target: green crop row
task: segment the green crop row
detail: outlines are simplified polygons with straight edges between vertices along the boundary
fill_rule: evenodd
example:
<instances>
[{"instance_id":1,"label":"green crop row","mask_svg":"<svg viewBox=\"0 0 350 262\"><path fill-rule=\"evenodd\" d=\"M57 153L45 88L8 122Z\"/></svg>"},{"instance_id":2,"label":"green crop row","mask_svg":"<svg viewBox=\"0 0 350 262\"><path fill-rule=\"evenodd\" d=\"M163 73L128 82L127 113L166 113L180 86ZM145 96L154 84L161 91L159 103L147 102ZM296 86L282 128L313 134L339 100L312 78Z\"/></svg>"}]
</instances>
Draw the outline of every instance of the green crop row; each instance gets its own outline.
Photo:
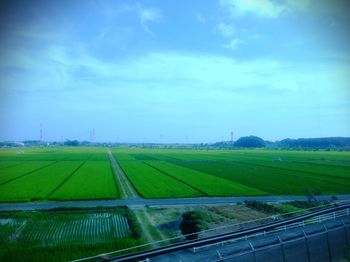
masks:
<instances>
[{"instance_id":1,"label":"green crop row","mask_svg":"<svg viewBox=\"0 0 350 262\"><path fill-rule=\"evenodd\" d=\"M110 163L106 161L90 161L92 162L87 162L65 183L55 192L50 196L50 199L65 200L99 199L107 199L116 198L119 196L111 168Z\"/></svg>"},{"instance_id":2,"label":"green crop row","mask_svg":"<svg viewBox=\"0 0 350 262\"><path fill-rule=\"evenodd\" d=\"M267 195L267 193L252 187L251 187L235 182L205 173L177 165L176 165L162 161L148 161L149 165L158 169L187 184L201 192L203 192L209 196L228 196L251 195Z\"/></svg>"},{"instance_id":3,"label":"green crop row","mask_svg":"<svg viewBox=\"0 0 350 262\"><path fill-rule=\"evenodd\" d=\"M125 208L119 208L112 211L105 210L97 211L84 211L44 212L24 212L0 213L0 261L66 261L118 250L138 245L143 243L143 239L139 237L134 237L132 233L132 228L134 225L128 223L129 210Z\"/></svg>"},{"instance_id":4,"label":"green crop row","mask_svg":"<svg viewBox=\"0 0 350 262\"><path fill-rule=\"evenodd\" d=\"M55 162L46 162L40 161L42 162L38 162L34 161L36 162L31 162L23 164L18 164L20 162L16 162L17 164L0 170L0 186L17 179L30 173L35 172L35 171L50 165L54 163Z\"/></svg>"},{"instance_id":5,"label":"green crop row","mask_svg":"<svg viewBox=\"0 0 350 262\"><path fill-rule=\"evenodd\" d=\"M61 183L66 178L80 166L81 162L62 161L48 166L28 175L7 183L0 186L0 201L20 201L37 200L46 199L50 193L58 187Z\"/></svg>"},{"instance_id":6,"label":"green crop row","mask_svg":"<svg viewBox=\"0 0 350 262\"><path fill-rule=\"evenodd\" d=\"M175 197L190 197L203 195L200 192L171 177L166 175L142 162L136 161L119 161L119 163L126 174L137 190L143 197L150 198Z\"/></svg>"},{"instance_id":7,"label":"green crop row","mask_svg":"<svg viewBox=\"0 0 350 262\"><path fill-rule=\"evenodd\" d=\"M336 152L320 151L314 152L267 150L210 150L176 149L123 149L114 151L117 157L121 156L132 166L139 165L143 162L159 171L164 175L172 177L209 196L220 195L254 195L258 194L303 195L312 193L329 194L350 194L350 152ZM143 179L139 177L139 183L133 185L139 190L143 185ZM221 183L212 178L214 177L224 179ZM229 188L233 184L237 186L235 190ZM143 171L137 172L143 176ZM148 169L148 173L155 172ZM228 181L234 182L231 185ZM205 174L211 176L203 176Z\"/></svg>"},{"instance_id":8,"label":"green crop row","mask_svg":"<svg viewBox=\"0 0 350 262\"><path fill-rule=\"evenodd\" d=\"M345 194L350 193L349 186L341 183L340 180L338 184L336 179L325 178L333 181L325 181L323 177L284 170L280 170L272 168L257 166L246 164L242 164L225 161L209 162L194 162L178 161L176 164L204 172L242 184L251 187L267 192L272 195L304 195L312 192L326 194Z\"/></svg>"}]
</instances>

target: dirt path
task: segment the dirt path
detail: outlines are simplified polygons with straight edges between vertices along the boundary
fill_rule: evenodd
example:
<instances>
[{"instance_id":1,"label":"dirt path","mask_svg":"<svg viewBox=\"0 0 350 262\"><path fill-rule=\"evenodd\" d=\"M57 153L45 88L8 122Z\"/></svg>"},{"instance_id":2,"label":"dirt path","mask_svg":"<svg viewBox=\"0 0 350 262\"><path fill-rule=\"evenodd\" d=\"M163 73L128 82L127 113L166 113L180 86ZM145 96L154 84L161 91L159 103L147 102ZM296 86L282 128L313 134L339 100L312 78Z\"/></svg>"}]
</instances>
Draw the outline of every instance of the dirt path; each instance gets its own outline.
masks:
<instances>
[{"instance_id":1,"label":"dirt path","mask_svg":"<svg viewBox=\"0 0 350 262\"><path fill-rule=\"evenodd\" d=\"M149 219L149 215L147 214L146 207L142 206L143 207L139 207L136 211L136 209L131 211L134 212L134 213L138 222L140 226L142 231L142 236L148 241L146 242L150 244L149 248L155 248L159 247L159 244L156 242L160 240L159 239L155 239L150 230L150 227L153 227L159 234L159 232L154 226Z\"/></svg>"},{"instance_id":2,"label":"dirt path","mask_svg":"<svg viewBox=\"0 0 350 262\"><path fill-rule=\"evenodd\" d=\"M116 178L118 182L121 195L122 199L135 198L140 198L136 191L126 176L111 152L108 148L108 153L111 164Z\"/></svg>"},{"instance_id":3,"label":"dirt path","mask_svg":"<svg viewBox=\"0 0 350 262\"><path fill-rule=\"evenodd\" d=\"M110 149L108 149L108 153L109 157L115 176L115 177L118 182L121 193L121 197L124 199L142 199L138 194L126 176L116 160L113 155ZM137 207L129 210L134 213L142 231L142 236L146 238L147 242L150 243L152 248L155 248L159 246L156 242L157 241L152 235L149 229L150 225L158 231L159 235L163 237L163 235L160 231L155 228L151 221L146 209L145 205L135 206Z\"/></svg>"},{"instance_id":4,"label":"dirt path","mask_svg":"<svg viewBox=\"0 0 350 262\"><path fill-rule=\"evenodd\" d=\"M157 232L159 235L161 239L159 240L163 240L168 238L167 235L166 237L162 231L157 229L156 224L154 220L151 216L147 210L144 210L144 212L145 216L148 221Z\"/></svg>"}]
</instances>

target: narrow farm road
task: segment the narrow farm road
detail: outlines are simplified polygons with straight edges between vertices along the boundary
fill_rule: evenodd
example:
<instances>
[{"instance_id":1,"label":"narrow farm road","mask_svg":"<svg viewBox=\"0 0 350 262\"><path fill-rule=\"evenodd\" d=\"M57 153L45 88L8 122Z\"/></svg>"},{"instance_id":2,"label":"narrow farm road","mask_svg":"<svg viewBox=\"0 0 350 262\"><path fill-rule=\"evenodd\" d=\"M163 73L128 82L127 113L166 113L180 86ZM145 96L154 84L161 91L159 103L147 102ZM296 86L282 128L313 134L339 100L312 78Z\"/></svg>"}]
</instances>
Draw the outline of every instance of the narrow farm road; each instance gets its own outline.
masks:
<instances>
[{"instance_id":1,"label":"narrow farm road","mask_svg":"<svg viewBox=\"0 0 350 262\"><path fill-rule=\"evenodd\" d=\"M182 206L205 205L237 204L246 200L253 200L266 203L271 202L284 202L297 200L304 201L308 200L308 196L291 196L285 195L283 196L264 196L232 197L209 197L187 198L178 198L156 199L145 199L141 198L131 199L101 200L70 201L39 202L4 203L0 203L0 211L20 211L31 210L29 211L61 208L89 208L104 207L129 206L129 207L146 205L151 206ZM313 198L320 201L325 200L331 200L335 197L339 200L347 201L350 200L350 194L345 195L322 195L316 196Z\"/></svg>"},{"instance_id":2,"label":"narrow farm road","mask_svg":"<svg viewBox=\"0 0 350 262\"><path fill-rule=\"evenodd\" d=\"M108 149L108 153L109 157L114 173L115 177L118 182L119 187L122 199L142 199L137 193L126 176L113 155L110 149ZM136 206L136 210L129 207L132 213L134 213L137 220L140 226L142 232L142 236L152 245L152 249L158 247L157 241L152 235L149 229L152 224L147 213L145 205L139 205L141 206Z\"/></svg>"},{"instance_id":3,"label":"narrow farm road","mask_svg":"<svg viewBox=\"0 0 350 262\"><path fill-rule=\"evenodd\" d=\"M32 202L10 203L0 203L0 211L23 211L28 210L32 211L37 210L42 210L60 208L87 208L106 207L127 206L131 207L140 206L160 206L164 207L169 206L174 207L179 206L210 205L236 204L248 200L253 200L266 203L273 202L285 202L297 200L304 201L308 200L308 196L293 196L286 195L282 196L264 196L230 197L209 197L187 198L148 199L139 198L133 199L99 200L71 201ZM314 196L314 199L321 201L324 200L332 200L335 196L338 200L349 201L350 199L350 194L345 195L324 195Z\"/></svg>"},{"instance_id":4,"label":"narrow farm road","mask_svg":"<svg viewBox=\"0 0 350 262\"><path fill-rule=\"evenodd\" d=\"M111 162L115 177L117 179L122 199L136 198L140 198L140 197L134 188L131 184L121 168L116 160L113 155L110 149L108 149L108 153L110 161Z\"/></svg>"}]
</instances>

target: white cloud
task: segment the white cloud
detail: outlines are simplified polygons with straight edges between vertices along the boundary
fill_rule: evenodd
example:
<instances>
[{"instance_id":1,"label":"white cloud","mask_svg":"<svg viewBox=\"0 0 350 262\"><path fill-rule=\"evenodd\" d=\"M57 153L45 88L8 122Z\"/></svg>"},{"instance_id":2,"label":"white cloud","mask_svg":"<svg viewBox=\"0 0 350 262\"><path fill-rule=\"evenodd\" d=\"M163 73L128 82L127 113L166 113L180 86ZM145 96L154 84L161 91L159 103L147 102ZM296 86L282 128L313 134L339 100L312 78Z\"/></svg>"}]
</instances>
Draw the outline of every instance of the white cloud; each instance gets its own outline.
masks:
<instances>
[{"instance_id":1,"label":"white cloud","mask_svg":"<svg viewBox=\"0 0 350 262\"><path fill-rule=\"evenodd\" d=\"M196 13L195 18L196 16L197 21L202 24L205 24L206 22L206 18L205 20L204 16L199 13Z\"/></svg>"},{"instance_id":2,"label":"white cloud","mask_svg":"<svg viewBox=\"0 0 350 262\"><path fill-rule=\"evenodd\" d=\"M139 6L139 17L142 24L145 24L151 22L157 22L161 21L163 17L161 12L159 9L150 7L150 8Z\"/></svg>"},{"instance_id":3,"label":"white cloud","mask_svg":"<svg viewBox=\"0 0 350 262\"><path fill-rule=\"evenodd\" d=\"M160 22L163 18L163 16L161 10L157 8L149 7L143 7L143 6L139 4L137 8L138 10L139 19L142 27L148 32L148 33L153 34L153 32L149 27L149 23L158 22Z\"/></svg>"},{"instance_id":4,"label":"white cloud","mask_svg":"<svg viewBox=\"0 0 350 262\"><path fill-rule=\"evenodd\" d=\"M45 51L41 52L17 50L17 57L0 61L0 69L7 68L4 86L12 91L13 101L18 101L16 109L21 114L13 118L30 119L29 115L35 115L35 106L44 103L47 110L47 119L56 119L51 113L59 117L67 112L87 118L95 114L95 121L103 114L107 123L118 114L126 126L136 122L138 126L153 126L149 123L154 123L156 130L160 128L159 122L170 121L169 119L183 119L191 115L188 120L183 126L198 120L204 113L209 120L217 121L219 117L224 124L231 117L241 117L239 122L243 127L249 118L256 121L270 121L274 125L277 116L282 120L287 117L299 115L295 112L317 112L326 106L331 107L343 104L348 101L348 95L342 95L348 88L348 65L323 63L312 61L303 65L270 59L238 60L228 57L198 53L154 52L119 60L114 62L98 59L82 48L76 51L71 48L59 46L52 46ZM267 117L256 118L257 109ZM5 111L12 112L12 107L4 107ZM305 124L309 121L308 116L304 116ZM204 127L208 120L201 122ZM249 132L249 125L246 130L240 132ZM273 115L274 121L269 118ZM128 118L122 117L128 114ZM339 110L344 110L342 106Z\"/></svg>"},{"instance_id":5,"label":"white cloud","mask_svg":"<svg viewBox=\"0 0 350 262\"><path fill-rule=\"evenodd\" d=\"M246 44L246 42L240 39L236 38L232 40L228 43L229 44L224 45L224 48L232 49L233 50L237 49L240 45L242 45Z\"/></svg>"},{"instance_id":6,"label":"white cloud","mask_svg":"<svg viewBox=\"0 0 350 262\"><path fill-rule=\"evenodd\" d=\"M222 36L227 37L232 37L234 35L235 31L235 30L232 24L229 24L223 23L222 22L218 24L216 28L217 28L217 29L220 33Z\"/></svg>"},{"instance_id":7,"label":"white cloud","mask_svg":"<svg viewBox=\"0 0 350 262\"><path fill-rule=\"evenodd\" d=\"M247 14L251 14L255 15L259 17L270 18L275 18L279 16L285 9L285 7L270 0L221 0L220 3L222 7L228 10L233 17L242 16Z\"/></svg>"},{"instance_id":8,"label":"white cloud","mask_svg":"<svg viewBox=\"0 0 350 262\"><path fill-rule=\"evenodd\" d=\"M150 29L149 24L157 22L161 22L163 19L163 15L161 9L155 7L145 6L140 3L135 3L137 4L125 4L120 6L119 8L120 12L125 12L136 13L139 21L141 25L145 31L153 35L153 31Z\"/></svg>"},{"instance_id":9,"label":"white cloud","mask_svg":"<svg viewBox=\"0 0 350 262\"><path fill-rule=\"evenodd\" d=\"M139 92L143 94L151 92L159 93L161 89L166 94L179 91L183 86L189 92L194 94L208 92L214 88L215 92L227 95L227 92L231 94L248 92L257 95L265 92L273 94L294 93L311 94L316 93L333 94L335 86L340 90L347 90L348 68L337 64L331 64L317 65L320 69L318 74L314 73L315 64L298 65L294 66L285 62L269 59L258 59L241 61L222 56L171 52L155 52L136 57L132 57L116 62L109 62L98 59L90 55L83 48L74 52L70 49L59 46L52 46L41 53L22 50L17 50L16 55L1 61L0 69L17 68L14 73L8 74L1 80L6 80L6 86L19 94L23 91L35 94L45 92L86 92L86 90L98 90L101 94L126 92ZM230 48L235 48L244 42L241 40L235 39L230 44Z\"/></svg>"}]
</instances>

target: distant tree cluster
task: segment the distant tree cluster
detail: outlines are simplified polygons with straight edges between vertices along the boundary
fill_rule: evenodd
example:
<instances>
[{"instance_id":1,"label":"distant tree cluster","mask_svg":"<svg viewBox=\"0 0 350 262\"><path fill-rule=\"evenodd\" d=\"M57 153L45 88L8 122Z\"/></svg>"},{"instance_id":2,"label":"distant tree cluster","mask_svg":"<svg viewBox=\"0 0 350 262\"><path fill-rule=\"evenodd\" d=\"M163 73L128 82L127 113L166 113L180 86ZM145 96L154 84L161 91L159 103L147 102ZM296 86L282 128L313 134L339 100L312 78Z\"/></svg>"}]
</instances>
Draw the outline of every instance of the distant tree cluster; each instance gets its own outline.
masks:
<instances>
[{"instance_id":1,"label":"distant tree cluster","mask_svg":"<svg viewBox=\"0 0 350 262\"><path fill-rule=\"evenodd\" d=\"M64 143L65 146L79 146L79 141L77 140L66 140Z\"/></svg>"},{"instance_id":2,"label":"distant tree cluster","mask_svg":"<svg viewBox=\"0 0 350 262\"><path fill-rule=\"evenodd\" d=\"M265 142L262 138L255 136L246 136L238 139L234 144L235 147L239 147L254 148L260 148L265 147Z\"/></svg>"},{"instance_id":3,"label":"distant tree cluster","mask_svg":"<svg viewBox=\"0 0 350 262\"><path fill-rule=\"evenodd\" d=\"M289 139L285 139L278 142L278 145L282 147L297 148L314 148L323 149L337 147L350 147L350 138L344 137L328 137L324 138L309 138Z\"/></svg>"}]
</instances>

